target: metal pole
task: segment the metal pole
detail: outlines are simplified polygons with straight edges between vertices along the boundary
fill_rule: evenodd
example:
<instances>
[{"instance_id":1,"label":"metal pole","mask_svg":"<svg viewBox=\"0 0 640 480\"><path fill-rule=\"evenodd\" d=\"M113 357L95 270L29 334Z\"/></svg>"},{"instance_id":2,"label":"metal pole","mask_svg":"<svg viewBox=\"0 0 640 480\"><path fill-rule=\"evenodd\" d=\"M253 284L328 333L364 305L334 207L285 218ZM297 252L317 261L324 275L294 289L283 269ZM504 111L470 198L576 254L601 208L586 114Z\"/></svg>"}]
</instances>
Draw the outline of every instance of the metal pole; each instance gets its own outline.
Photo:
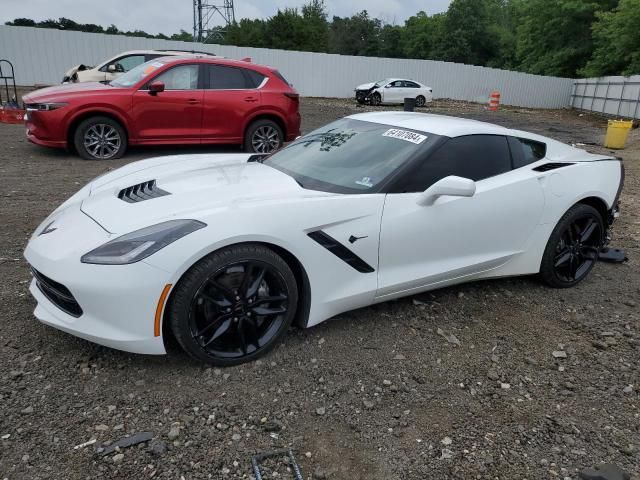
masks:
<instances>
[{"instance_id":1,"label":"metal pole","mask_svg":"<svg viewBox=\"0 0 640 480\"><path fill-rule=\"evenodd\" d=\"M588 82L586 82L582 85L584 85L583 93L582 94L580 106L580 110L583 110L584 102L584 100L586 96Z\"/></svg>"},{"instance_id":2,"label":"metal pole","mask_svg":"<svg viewBox=\"0 0 640 480\"><path fill-rule=\"evenodd\" d=\"M607 102L609 98L608 97L610 86L610 80L607 84L607 88L603 102L602 113L605 113L606 102Z\"/></svg>"},{"instance_id":3,"label":"metal pole","mask_svg":"<svg viewBox=\"0 0 640 480\"><path fill-rule=\"evenodd\" d=\"M626 84L626 80L625 82L624 80L621 92L621 94L618 107L617 114L618 118L620 116L620 112L624 96L624 92Z\"/></svg>"},{"instance_id":4,"label":"metal pole","mask_svg":"<svg viewBox=\"0 0 640 480\"><path fill-rule=\"evenodd\" d=\"M638 98L636 102L636 105L633 118L635 119L636 118L638 113L638 109L640 105L640 85L639 88Z\"/></svg>"},{"instance_id":5,"label":"metal pole","mask_svg":"<svg viewBox=\"0 0 640 480\"><path fill-rule=\"evenodd\" d=\"M202 0L197 0L198 2L198 42L202 42L203 40L203 32L202 27L203 29L202 16Z\"/></svg>"},{"instance_id":6,"label":"metal pole","mask_svg":"<svg viewBox=\"0 0 640 480\"><path fill-rule=\"evenodd\" d=\"M600 82L598 81L596 81L596 83L593 97L592 98L592 102L590 106L590 111L593 111L594 103L597 96L599 85L600 87Z\"/></svg>"}]
</instances>

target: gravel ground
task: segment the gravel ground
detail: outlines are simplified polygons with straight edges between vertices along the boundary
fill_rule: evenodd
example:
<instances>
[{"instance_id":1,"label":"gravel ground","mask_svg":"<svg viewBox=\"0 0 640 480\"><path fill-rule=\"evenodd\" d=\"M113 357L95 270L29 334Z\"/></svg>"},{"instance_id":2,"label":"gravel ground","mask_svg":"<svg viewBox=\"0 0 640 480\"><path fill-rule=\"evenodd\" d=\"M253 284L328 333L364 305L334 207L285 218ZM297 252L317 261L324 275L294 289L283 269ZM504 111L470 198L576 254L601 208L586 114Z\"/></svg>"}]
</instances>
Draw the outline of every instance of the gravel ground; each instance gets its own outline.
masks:
<instances>
[{"instance_id":1,"label":"gravel ground","mask_svg":"<svg viewBox=\"0 0 640 480\"><path fill-rule=\"evenodd\" d=\"M640 270L640 131L633 131L628 148L620 152L628 167L622 214L614 229L614 245L626 249L630 260L623 265L599 264L586 281L571 290L550 290L534 278L485 281L440 290L351 312L309 330L292 330L279 347L260 362L222 370L203 367L178 351L162 358L134 355L103 348L41 325L32 315L34 304L27 291L30 275L21 254L29 235L47 214L85 182L108 169L145 157L188 151L222 151L209 148L134 149L125 159L107 163L87 162L66 153L36 147L25 140L22 126L0 125L0 322L0 479L204 479L251 478L250 459L255 453L293 445L305 479L389 480L402 479L578 479L578 470L604 462L616 463L640 479ZM605 121L571 112L504 109L492 115L477 105L437 101L431 111L478 118L541 133L566 141L601 144ZM302 110L305 131L352 112L367 110L341 100L303 99ZM142 431L152 432L154 440L105 455L96 454L96 447ZM292 478L280 458L269 461L267 478ZM95 438L95 445L73 448Z\"/></svg>"}]
</instances>

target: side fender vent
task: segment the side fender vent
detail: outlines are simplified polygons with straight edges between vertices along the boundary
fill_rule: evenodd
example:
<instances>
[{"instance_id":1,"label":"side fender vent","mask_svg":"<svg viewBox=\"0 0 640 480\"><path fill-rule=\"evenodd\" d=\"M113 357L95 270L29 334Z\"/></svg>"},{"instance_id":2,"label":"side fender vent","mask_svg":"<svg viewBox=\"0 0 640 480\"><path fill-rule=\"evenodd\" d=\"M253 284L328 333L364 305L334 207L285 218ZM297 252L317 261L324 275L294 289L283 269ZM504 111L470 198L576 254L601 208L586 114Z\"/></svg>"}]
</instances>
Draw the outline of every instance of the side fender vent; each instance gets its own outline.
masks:
<instances>
[{"instance_id":1,"label":"side fender vent","mask_svg":"<svg viewBox=\"0 0 640 480\"><path fill-rule=\"evenodd\" d=\"M533 169L534 171L543 172L565 167L572 165L574 165L574 163L555 163L551 162L553 163L547 163L539 166Z\"/></svg>"},{"instance_id":2,"label":"side fender vent","mask_svg":"<svg viewBox=\"0 0 640 480\"><path fill-rule=\"evenodd\" d=\"M135 203L160 197L170 195L170 193L157 187L156 180L152 180L145 182L122 189L118 194L118 198L128 203Z\"/></svg>"},{"instance_id":3,"label":"side fender vent","mask_svg":"<svg viewBox=\"0 0 640 480\"><path fill-rule=\"evenodd\" d=\"M307 235L312 239L359 272L364 273L370 273L376 271L361 258L345 246L332 237L320 230L308 233Z\"/></svg>"}]
</instances>

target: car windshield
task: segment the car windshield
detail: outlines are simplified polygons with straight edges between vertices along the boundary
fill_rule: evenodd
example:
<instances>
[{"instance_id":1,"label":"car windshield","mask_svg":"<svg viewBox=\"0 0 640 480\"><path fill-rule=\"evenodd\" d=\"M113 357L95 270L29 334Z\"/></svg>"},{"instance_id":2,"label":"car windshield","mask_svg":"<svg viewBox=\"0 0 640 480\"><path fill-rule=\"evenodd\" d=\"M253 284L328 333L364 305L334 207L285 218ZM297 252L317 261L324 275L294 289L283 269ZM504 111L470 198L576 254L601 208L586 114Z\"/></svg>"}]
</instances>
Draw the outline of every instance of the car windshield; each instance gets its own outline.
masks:
<instances>
[{"instance_id":1,"label":"car windshield","mask_svg":"<svg viewBox=\"0 0 640 480\"><path fill-rule=\"evenodd\" d=\"M375 82L375 86L378 87L379 87L388 83L389 79L382 79L382 80Z\"/></svg>"},{"instance_id":2,"label":"car windshield","mask_svg":"<svg viewBox=\"0 0 640 480\"><path fill-rule=\"evenodd\" d=\"M158 69L164 66L166 62L165 62L160 59L154 59L141 64L133 68L116 79L110 82L111 86L122 88L130 88L144 78L154 73Z\"/></svg>"},{"instance_id":3,"label":"car windshield","mask_svg":"<svg viewBox=\"0 0 640 480\"><path fill-rule=\"evenodd\" d=\"M388 125L345 118L314 131L267 158L264 163L293 177L303 188L342 193L376 193L385 181L399 168L408 162L417 152L421 152L435 141L435 135L395 127Z\"/></svg>"}]
</instances>

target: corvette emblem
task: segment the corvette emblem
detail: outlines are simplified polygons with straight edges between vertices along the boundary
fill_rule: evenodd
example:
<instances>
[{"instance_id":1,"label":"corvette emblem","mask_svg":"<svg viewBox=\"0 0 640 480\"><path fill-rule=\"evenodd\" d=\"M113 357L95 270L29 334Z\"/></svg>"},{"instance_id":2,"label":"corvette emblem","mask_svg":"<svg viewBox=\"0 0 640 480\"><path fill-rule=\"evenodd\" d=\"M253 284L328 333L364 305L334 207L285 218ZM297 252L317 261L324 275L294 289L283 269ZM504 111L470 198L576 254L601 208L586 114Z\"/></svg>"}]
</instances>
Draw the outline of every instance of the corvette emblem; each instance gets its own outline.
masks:
<instances>
[{"instance_id":1,"label":"corvette emblem","mask_svg":"<svg viewBox=\"0 0 640 480\"><path fill-rule=\"evenodd\" d=\"M54 221L52 221L48 224L47 224L39 234L38 236L44 235L52 232L58 229L56 228L58 227L52 227Z\"/></svg>"}]
</instances>

